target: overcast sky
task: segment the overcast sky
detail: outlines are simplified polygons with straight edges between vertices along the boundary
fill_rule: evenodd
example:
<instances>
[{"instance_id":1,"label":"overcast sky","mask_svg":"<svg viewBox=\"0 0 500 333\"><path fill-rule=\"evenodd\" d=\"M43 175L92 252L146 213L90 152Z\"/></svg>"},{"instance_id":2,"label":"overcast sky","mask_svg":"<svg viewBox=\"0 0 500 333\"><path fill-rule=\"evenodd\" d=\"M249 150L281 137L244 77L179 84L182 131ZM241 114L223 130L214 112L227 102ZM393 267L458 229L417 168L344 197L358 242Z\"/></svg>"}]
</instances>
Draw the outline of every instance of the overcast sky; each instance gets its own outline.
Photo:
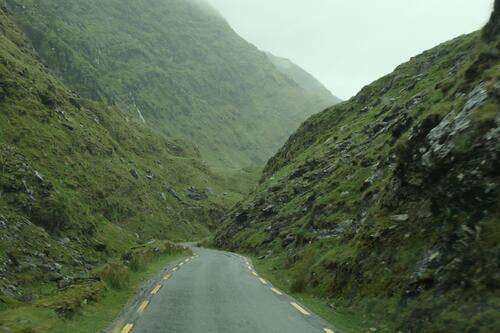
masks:
<instances>
[{"instance_id":1,"label":"overcast sky","mask_svg":"<svg viewBox=\"0 0 500 333\"><path fill-rule=\"evenodd\" d=\"M346 99L358 92L363 86L392 71L396 66L423 51L454 37L480 29L487 21L492 8L493 0L206 0L218 9L238 34L261 49L290 59L311 73L330 89L337 96Z\"/></svg>"}]
</instances>

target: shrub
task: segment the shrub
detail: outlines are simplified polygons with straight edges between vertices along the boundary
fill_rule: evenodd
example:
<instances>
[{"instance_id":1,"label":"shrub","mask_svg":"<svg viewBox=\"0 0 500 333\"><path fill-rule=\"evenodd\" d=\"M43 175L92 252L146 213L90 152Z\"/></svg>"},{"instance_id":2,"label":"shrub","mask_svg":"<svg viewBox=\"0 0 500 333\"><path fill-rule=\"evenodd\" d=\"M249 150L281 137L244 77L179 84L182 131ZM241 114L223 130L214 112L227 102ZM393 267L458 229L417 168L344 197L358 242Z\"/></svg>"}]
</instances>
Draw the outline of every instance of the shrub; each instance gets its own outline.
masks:
<instances>
[{"instance_id":1,"label":"shrub","mask_svg":"<svg viewBox=\"0 0 500 333\"><path fill-rule=\"evenodd\" d=\"M303 271L297 274L294 278L291 284L290 289L292 293L299 293L303 292L306 288L307 284L307 272Z\"/></svg>"},{"instance_id":2,"label":"shrub","mask_svg":"<svg viewBox=\"0 0 500 333\"><path fill-rule=\"evenodd\" d=\"M131 270L135 271L139 271L145 268L152 262L157 259L161 256L166 255L171 255L181 253L184 249L169 241L159 241L155 240L147 244L134 248L128 252L123 256L123 260L127 262Z\"/></svg>"},{"instance_id":3,"label":"shrub","mask_svg":"<svg viewBox=\"0 0 500 333\"><path fill-rule=\"evenodd\" d=\"M115 262L110 262L105 264L98 270L97 274L101 279L103 281L110 287L114 289L121 289L125 287L128 283L129 273L129 269L123 264L119 262L113 261Z\"/></svg>"}]
</instances>

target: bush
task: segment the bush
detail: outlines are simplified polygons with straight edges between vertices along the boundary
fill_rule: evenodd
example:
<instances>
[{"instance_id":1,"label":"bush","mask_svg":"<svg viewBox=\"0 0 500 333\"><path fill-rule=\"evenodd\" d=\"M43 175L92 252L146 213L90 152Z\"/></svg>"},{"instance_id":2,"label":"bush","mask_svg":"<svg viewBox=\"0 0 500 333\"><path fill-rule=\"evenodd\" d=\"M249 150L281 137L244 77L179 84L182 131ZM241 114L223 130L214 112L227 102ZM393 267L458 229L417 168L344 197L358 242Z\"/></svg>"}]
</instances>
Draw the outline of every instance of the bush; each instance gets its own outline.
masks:
<instances>
[{"instance_id":1,"label":"bush","mask_svg":"<svg viewBox=\"0 0 500 333\"><path fill-rule=\"evenodd\" d=\"M127 286L129 278L129 271L128 267L123 264L119 262L109 262L101 267L97 273L98 277L103 281L110 287L114 289L121 289Z\"/></svg>"},{"instance_id":2,"label":"bush","mask_svg":"<svg viewBox=\"0 0 500 333\"><path fill-rule=\"evenodd\" d=\"M149 251L133 251L129 261L129 266L132 270L137 272L146 268L148 264L152 262L157 256L153 252Z\"/></svg>"},{"instance_id":3,"label":"bush","mask_svg":"<svg viewBox=\"0 0 500 333\"><path fill-rule=\"evenodd\" d=\"M307 276L308 274L304 271L296 275L291 284L290 289L292 293L300 293L305 291L307 284Z\"/></svg>"},{"instance_id":4,"label":"bush","mask_svg":"<svg viewBox=\"0 0 500 333\"><path fill-rule=\"evenodd\" d=\"M127 262L131 270L135 271L139 271L145 268L152 262L162 256L167 255L171 255L183 252L184 250L183 248L169 241L159 241L155 240L147 244L134 248L128 252L123 256L123 260Z\"/></svg>"},{"instance_id":5,"label":"bush","mask_svg":"<svg viewBox=\"0 0 500 333\"><path fill-rule=\"evenodd\" d=\"M31 209L30 214L30 218L33 223L38 225L42 227L51 232L56 232L62 229L66 225L70 222L70 215L68 211L68 206L65 199L61 197L56 198L56 197L51 196L40 202L36 201Z\"/></svg>"}]
</instances>

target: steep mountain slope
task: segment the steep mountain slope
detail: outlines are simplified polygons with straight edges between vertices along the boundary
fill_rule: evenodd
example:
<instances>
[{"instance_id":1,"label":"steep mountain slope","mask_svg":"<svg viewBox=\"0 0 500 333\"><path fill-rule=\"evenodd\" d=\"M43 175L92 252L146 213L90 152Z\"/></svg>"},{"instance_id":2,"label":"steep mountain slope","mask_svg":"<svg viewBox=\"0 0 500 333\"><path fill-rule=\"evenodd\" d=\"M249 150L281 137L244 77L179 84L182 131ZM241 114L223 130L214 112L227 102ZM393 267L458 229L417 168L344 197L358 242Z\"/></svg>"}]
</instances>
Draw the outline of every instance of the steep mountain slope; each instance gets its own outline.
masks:
<instances>
[{"instance_id":1,"label":"steep mountain slope","mask_svg":"<svg viewBox=\"0 0 500 333\"><path fill-rule=\"evenodd\" d=\"M196 149L181 142L169 141L153 132L142 124L127 120L127 116L118 109L79 97L50 74L40 62L28 39L19 31L9 16L0 8L0 331L4 332L3 319L5 304L12 300L30 302L47 293L63 281L65 287L73 281L85 281L91 271L104 262L123 254L132 247L154 238L161 239L183 240L207 235L207 225L220 217L223 202L232 196L222 194L227 190L219 179L208 171ZM16 323L17 330L23 331L24 324Z\"/></svg>"},{"instance_id":2,"label":"steep mountain slope","mask_svg":"<svg viewBox=\"0 0 500 333\"><path fill-rule=\"evenodd\" d=\"M130 117L138 119L172 137L183 139L198 145L204 159L212 166L237 168L264 164L306 117L332 104L317 94L310 94L277 70L264 54L235 34L224 19L206 5L197 1L175 0L150 0L70 1L4 0L5 5L28 36L45 64L74 90L93 99L99 99L128 111Z\"/></svg>"},{"instance_id":3,"label":"steep mountain slope","mask_svg":"<svg viewBox=\"0 0 500 333\"><path fill-rule=\"evenodd\" d=\"M500 190L500 48L498 7L485 32L463 36L425 52L399 67L392 73L364 88L353 99L310 117L268 163L259 188L235 208L216 237L218 246L256 254L263 260L258 264L281 286L294 292L317 296L331 307L323 313L339 319L339 325L349 332L371 331L434 332L494 332L500 329L498 310L500 306L500 247Z\"/></svg>"},{"instance_id":4,"label":"steep mountain slope","mask_svg":"<svg viewBox=\"0 0 500 333\"><path fill-rule=\"evenodd\" d=\"M309 73L294 63L290 60L285 58L276 56L268 52L266 54L271 62L274 64L279 71L293 79L295 82L309 93L318 97L324 100L329 101L332 106L342 101L339 98L334 96L326 87L313 76Z\"/></svg>"}]
</instances>

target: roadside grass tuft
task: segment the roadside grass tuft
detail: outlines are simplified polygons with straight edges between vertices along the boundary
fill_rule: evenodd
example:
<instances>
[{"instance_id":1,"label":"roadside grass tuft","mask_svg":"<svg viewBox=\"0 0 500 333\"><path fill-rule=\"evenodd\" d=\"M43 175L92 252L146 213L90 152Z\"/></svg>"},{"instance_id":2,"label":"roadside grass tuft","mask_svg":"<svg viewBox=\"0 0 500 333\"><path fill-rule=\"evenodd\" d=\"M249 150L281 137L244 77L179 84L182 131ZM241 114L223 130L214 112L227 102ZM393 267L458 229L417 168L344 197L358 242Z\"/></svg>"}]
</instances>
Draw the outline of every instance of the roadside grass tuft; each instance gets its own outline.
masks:
<instances>
[{"instance_id":1,"label":"roadside grass tuft","mask_svg":"<svg viewBox=\"0 0 500 333\"><path fill-rule=\"evenodd\" d=\"M128 284L129 274L129 268L122 263L117 261L113 261L103 265L102 267L97 270L96 275L110 287L116 289L122 289Z\"/></svg>"}]
</instances>

